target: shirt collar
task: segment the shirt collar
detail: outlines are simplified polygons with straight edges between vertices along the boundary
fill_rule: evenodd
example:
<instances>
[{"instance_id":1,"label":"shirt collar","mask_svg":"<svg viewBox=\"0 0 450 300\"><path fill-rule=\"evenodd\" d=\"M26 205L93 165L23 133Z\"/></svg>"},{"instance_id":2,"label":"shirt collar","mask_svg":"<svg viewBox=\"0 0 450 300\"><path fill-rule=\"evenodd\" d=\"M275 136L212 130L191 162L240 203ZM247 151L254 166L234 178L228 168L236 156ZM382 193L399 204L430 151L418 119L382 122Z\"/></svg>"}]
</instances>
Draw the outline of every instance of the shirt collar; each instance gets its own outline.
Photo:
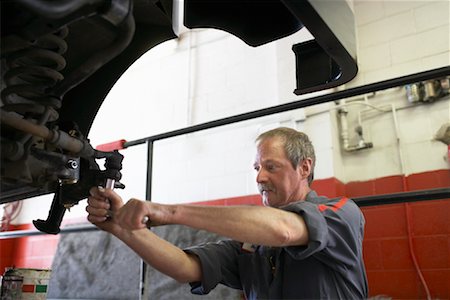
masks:
<instances>
[{"instance_id":1,"label":"shirt collar","mask_svg":"<svg viewBox=\"0 0 450 300\"><path fill-rule=\"evenodd\" d=\"M314 190L310 190L306 196L305 201L311 202L314 203L319 203L321 202L320 199L317 194Z\"/></svg>"}]
</instances>

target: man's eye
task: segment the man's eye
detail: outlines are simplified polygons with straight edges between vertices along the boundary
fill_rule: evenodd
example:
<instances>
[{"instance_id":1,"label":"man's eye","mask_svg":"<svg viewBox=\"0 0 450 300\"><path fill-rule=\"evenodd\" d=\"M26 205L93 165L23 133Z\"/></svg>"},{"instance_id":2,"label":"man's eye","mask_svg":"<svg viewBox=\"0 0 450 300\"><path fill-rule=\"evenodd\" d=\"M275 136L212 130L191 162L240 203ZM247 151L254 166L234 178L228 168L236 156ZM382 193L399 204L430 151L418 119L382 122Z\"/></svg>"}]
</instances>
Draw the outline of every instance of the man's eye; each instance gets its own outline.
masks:
<instances>
[{"instance_id":1,"label":"man's eye","mask_svg":"<svg viewBox=\"0 0 450 300\"><path fill-rule=\"evenodd\" d=\"M254 166L254 170L257 171L261 170L260 169L260 166Z\"/></svg>"},{"instance_id":2,"label":"man's eye","mask_svg":"<svg viewBox=\"0 0 450 300\"><path fill-rule=\"evenodd\" d=\"M268 171L273 171L277 168L273 165L269 165L266 167Z\"/></svg>"}]
</instances>

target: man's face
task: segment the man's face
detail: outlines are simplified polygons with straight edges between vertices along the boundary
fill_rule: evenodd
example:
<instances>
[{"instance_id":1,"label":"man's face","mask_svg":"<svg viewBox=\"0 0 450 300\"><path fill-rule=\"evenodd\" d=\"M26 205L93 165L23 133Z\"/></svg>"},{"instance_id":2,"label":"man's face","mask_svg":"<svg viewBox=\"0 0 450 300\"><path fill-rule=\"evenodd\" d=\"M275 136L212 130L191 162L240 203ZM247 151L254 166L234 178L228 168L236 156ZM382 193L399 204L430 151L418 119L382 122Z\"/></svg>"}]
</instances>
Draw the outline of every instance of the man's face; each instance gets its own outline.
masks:
<instances>
[{"instance_id":1,"label":"man's face","mask_svg":"<svg viewBox=\"0 0 450 300\"><path fill-rule=\"evenodd\" d=\"M282 139L278 137L265 139L258 144L254 167L257 172L256 180L258 184L258 188L263 198L263 203L265 206L280 207L294 201L299 201L302 195L302 172L300 167L294 169L291 163L287 157L283 147L284 143Z\"/></svg>"}]
</instances>

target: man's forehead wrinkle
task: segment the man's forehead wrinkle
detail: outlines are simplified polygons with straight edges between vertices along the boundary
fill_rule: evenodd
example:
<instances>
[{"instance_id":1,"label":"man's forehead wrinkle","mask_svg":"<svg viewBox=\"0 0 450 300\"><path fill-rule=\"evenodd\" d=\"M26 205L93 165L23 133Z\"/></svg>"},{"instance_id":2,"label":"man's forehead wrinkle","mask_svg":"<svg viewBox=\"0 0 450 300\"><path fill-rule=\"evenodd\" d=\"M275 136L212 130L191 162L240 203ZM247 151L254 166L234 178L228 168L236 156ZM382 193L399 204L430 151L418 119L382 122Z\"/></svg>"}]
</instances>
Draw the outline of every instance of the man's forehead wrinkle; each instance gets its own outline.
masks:
<instances>
[{"instance_id":1,"label":"man's forehead wrinkle","mask_svg":"<svg viewBox=\"0 0 450 300\"><path fill-rule=\"evenodd\" d=\"M281 164L281 160L277 159L269 158L268 159L264 159L257 161L256 161L254 165L257 166L262 165L266 165L270 164L277 165Z\"/></svg>"},{"instance_id":2,"label":"man's forehead wrinkle","mask_svg":"<svg viewBox=\"0 0 450 300\"><path fill-rule=\"evenodd\" d=\"M275 160L286 157L286 153L282 141L278 141L270 143L263 145L265 146L259 145L256 157L259 160Z\"/></svg>"}]
</instances>

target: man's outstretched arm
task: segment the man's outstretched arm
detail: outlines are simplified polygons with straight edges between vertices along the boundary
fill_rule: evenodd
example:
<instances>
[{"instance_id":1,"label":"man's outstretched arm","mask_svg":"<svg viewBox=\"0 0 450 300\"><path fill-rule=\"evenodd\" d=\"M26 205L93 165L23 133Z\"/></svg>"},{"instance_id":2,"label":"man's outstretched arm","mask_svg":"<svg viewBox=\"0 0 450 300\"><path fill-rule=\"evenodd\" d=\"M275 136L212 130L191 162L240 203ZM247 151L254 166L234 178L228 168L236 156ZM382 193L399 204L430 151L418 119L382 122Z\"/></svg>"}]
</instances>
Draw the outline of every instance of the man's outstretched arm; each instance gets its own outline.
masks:
<instances>
[{"instance_id":1,"label":"man's outstretched arm","mask_svg":"<svg viewBox=\"0 0 450 300\"><path fill-rule=\"evenodd\" d=\"M88 199L88 205L86 209L89 214L88 220L103 230L111 233L121 240L141 257L145 261L159 271L182 283L200 281L202 277L201 272L201 268L199 260L195 255L187 253L170 243L160 238L148 229L144 228L134 230L125 229L120 223L116 215L123 207L123 202L119 195L110 190L100 190L97 188L92 188L90 192L91 196ZM107 217L114 212L114 218Z\"/></svg>"},{"instance_id":2,"label":"man's outstretched arm","mask_svg":"<svg viewBox=\"0 0 450 300\"><path fill-rule=\"evenodd\" d=\"M278 247L296 245L306 245L308 241L308 231L304 220L298 214L275 208L256 206L208 206L186 205L167 205L134 199L130 199L115 215L115 221L123 228L129 230L141 229L147 226L141 222L145 216L149 217L152 223L161 225L168 224L178 224L204 230L242 242ZM103 196L107 198L112 197L116 192L109 190L103 190Z\"/></svg>"}]
</instances>

